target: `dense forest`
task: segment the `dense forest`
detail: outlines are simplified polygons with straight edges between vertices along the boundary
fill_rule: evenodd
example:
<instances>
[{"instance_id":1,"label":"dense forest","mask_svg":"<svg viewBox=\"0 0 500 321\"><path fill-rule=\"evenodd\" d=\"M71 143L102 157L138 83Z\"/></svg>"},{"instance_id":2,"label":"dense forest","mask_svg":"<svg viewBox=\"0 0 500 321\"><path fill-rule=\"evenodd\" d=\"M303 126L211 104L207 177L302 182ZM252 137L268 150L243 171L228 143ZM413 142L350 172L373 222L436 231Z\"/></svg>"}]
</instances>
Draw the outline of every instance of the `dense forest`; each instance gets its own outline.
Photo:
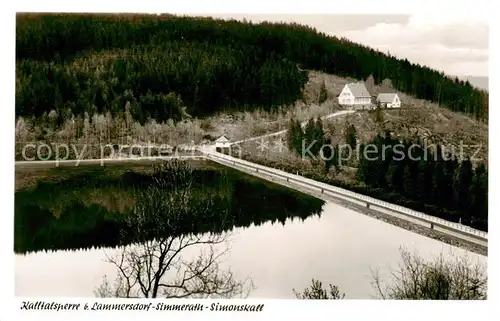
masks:
<instances>
[{"instance_id":1,"label":"dense forest","mask_svg":"<svg viewBox=\"0 0 500 321\"><path fill-rule=\"evenodd\" d=\"M16 116L41 118L54 111L59 125L70 117L109 112L113 115L122 115L127 101L134 119L143 123L150 117L160 122L168 119L178 120L190 116L198 117L229 109L248 110L258 108L269 110L293 103L302 96L302 89L307 80L307 69L319 70L332 74L364 79L373 74L376 84L389 77L395 88L403 92L447 106L451 110L466 113L485 122L488 116L488 93L474 88L469 83L449 78L442 73L343 39L328 36L309 27L294 24L237 22L209 18L135 14L18 14L16 33Z\"/></svg>"},{"instance_id":2,"label":"dense forest","mask_svg":"<svg viewBox=\"0 0 500 321\"><path fill-rule=\"evenodd\" d=\"M451 212L455 212L463 223L482 230L487 230L488 212L488 176L487 169L484 163L480 163L474 168L469 158L462 159L442 150L438 144L435 148L424 149L422 142L407 140L402 143L387 133L385 136L379 135L367 143L377 147L377 154L367 158L365 153L360 153L360 160L357 175L358 180L370 186L381 189L389 193L402 196L417 202L434 205L439 208ZM401 146L399 156L396 146ZM384 150L383 146L395 147ZM359 150L364 149L363 144Z\"/></svg>"},{"instance_id":3,"label":"dense forest","mask_svg":"<svg viewBox=\"0 0 500 321\"><path fill-rule=\"evenodd\" d=\"M301 157L307 157L317 164L322 164L327 174L332 167L336 172L355 158L357 164L356 183L348 185L338 181L328 182L335 185L392 202L452 221L460 221L464 224L483 230L487 230L488 214L488 170L483 162L473 166L470 158L455 154L445 150L439 145L426 145L424 141L407 139L400 141L387 132L376 136L364 144L357 145L357 132L352 124L345 129L345 145L333 144L325 134L321 120L310 119L304 130L295 119L290 125L287 140L289 149ZM351 146L350 155L343 146ZM323 181L327 177L323 174L317 180ZM305 151L303 146L312 147ZM357 188L361 185L369 188Z\"/></svg>"}]
</instances>

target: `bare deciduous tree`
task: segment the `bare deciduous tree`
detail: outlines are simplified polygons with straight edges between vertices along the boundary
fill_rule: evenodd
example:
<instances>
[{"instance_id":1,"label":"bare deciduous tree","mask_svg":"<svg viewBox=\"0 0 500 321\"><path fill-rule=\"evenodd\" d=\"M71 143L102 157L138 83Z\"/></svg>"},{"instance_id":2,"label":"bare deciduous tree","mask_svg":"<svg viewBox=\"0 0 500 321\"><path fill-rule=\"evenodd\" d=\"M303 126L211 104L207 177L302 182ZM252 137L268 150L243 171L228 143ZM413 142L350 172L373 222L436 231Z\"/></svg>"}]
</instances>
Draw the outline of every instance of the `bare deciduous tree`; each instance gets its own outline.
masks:
<instances>
[{"instance_id":1,"label":"bare deciduous tree","mask_svg":"<svg viewBox=\"0 0 500 321\"><path fill-rule=\"evenodd\" d=\"M110 284L106 277L101 285L96 291L96 295L100 297L145 297L154 298L158 297L173 298L205 298L209 297L232 298L237 296L246 297L253 288L251 280L238 281L230 270L223 270L220 266L219 261L226 253L228 247L222 250L217 250L217 245L223 245L227 241L225 235L196 236L191 235L176 238L172 237L149 241L123 248L120 254L108 259L108 262L116 266L118 274L114 284ZM191 247L204 248L197 257L190 259L185 259L186 252Z\"/></svg>"},{"instance_id":2,"label":"bare deciduous tree","mask_svg":"<svg viewBox=\"0 0 500 321\"><path fill-rule=\"evenodd\" d=\"M195 298L216 297L229 298L238 296L245 297L254 288L251 280L238 281L229 269L225 270L221 268L220 261L229 249L229 237L228 233L190 234L183 233L181 226L185 216L193 219L193 226L199 218L217 211L227 212L227 206L222 208L216 204L217 197L225 197L223 192L216 195L205 192L198 192L193 187L193 172L183 161L166 162L154 171L155 185L141 190L134 213L128 221L129 232L134 236L134 244L122 248L119 254L113 257L108 257L108 261L117 268L118 274L114 284L110 283L106 277L95 293L98 297L138 297ZM221 214L222 221L227 216ZM169 231L169 235L165 235L165 231Z\"/></svg>"},{"instance_id":3,"label":"bare deciduous tree","mask_svg":"<svg viewBox=\"0 0 500 321\"><path fill-rule=\"evenodd\" d=\"M391 271L392 280L384 286L378 271L372 271L374 279L373 284L379 296L384 299L411 299L415 300L419 299L430 300L482 300L487 298L487 277L485 267L478 263L473 263L467 255L463 256L458 256L451 252L452 259L447 259L441 254L431 261L425 261L417 252L411 253L407 249L401 248L401 252L402 262L396 270Z\"/></svg>"},{"instance_id":4,"label":"bare deciduous tree","mask_svg":"<svg viewBox=\"0 0 500 321\"><path fill-rule=\"evenodd\" d=\"M426 261L416 252L412 253L405 249L400 248L402 262L397 269L393 270L388 277L388 281L384 282L378 271L372 271L373 279L373 285L379 298L384 299L409 300L487 300L487 280L486 269L482 264L472 262L468 255L460 256L450 252L452 258L445 258L442 253L431 261ZM330 284L329 292L323 288L322 283L313 279L311 287L305 289L303 293L297 293L294 288L293 291L298 299L343 299L345 295L340 293L338 287Z\"/></svg>"},{"instance_id":5,"label":"bare deciduous tree","mask_svg":"<svg viewBox=\"0 0 500 321\"><path fill-rule=\"evenodd\" d=\"M21 117L19 117L16 123L15 132L15 137L16 143L22 143L26 141L26 137L28 136L28 132L25 120Z\"/></svg>"},{"instance_id":6,"label":"bare deciduous tree","mask_svg":"<svg viewBox=\"0 0 500 321\"><path fill-rule=\"evenodd\" d=\"M91 130L90 117L88 113L86 111L84 115L83 128L83 134L85 139L85 143L87 143L91 142L92 135Z\"/></svg>"},{"instance_id":7,"label":"bare deciduous tree","mask_svg":"<svg viewBox=\"0 0 500 321\"><path fill-rule=\"evenodd\" d=\"M380 87L381 92L393 92L394 90L394 88L391 79L387 78L383 80L380 86L381 88Z\"/></svg>"}]
</instances>

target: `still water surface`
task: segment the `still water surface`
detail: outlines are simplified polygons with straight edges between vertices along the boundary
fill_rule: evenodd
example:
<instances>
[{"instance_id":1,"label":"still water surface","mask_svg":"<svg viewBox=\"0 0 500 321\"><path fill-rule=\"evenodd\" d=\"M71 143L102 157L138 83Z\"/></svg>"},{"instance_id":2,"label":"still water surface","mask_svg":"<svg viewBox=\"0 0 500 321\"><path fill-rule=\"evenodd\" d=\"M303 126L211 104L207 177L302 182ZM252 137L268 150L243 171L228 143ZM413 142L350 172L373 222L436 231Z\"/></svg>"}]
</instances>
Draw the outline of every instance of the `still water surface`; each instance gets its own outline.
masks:
<instances>
[{"instance_id":1,"label":"still water surface","mask_svg":"<svg viewBox=\"0 0 500 321\"><path fill-rule=\"evenodd\" d=\"M341 291L346 293L346 298L363 299L373 298L374 293L371 283L371 269L382 268L381 272L386 273L391 266L395 268L400 260L400 245L412 250L418 250L420 254L429 259L443 251L446 256L450 251L457 254L465 255L486 264L487 258L402 229L361 214L333 203L328 202L324 204L321 216L310 216L304 220L287 218L285 224L268 222L258 226L238 227L234 230L233 241L229 255L221 265L232 268L236 277L243 278L250 276L257 287L249 296L253 298L295 298L292 289L302 290L309 285L312 278L338 285ZM99 286L105 273L112 278L117 269L105 261L105 255L112 253L115 249L93 249L91 250L79 250L17 254L15 260L15 292L17 296L60 296L93 297L95 288Z\"/></svg>"}]
</instances>

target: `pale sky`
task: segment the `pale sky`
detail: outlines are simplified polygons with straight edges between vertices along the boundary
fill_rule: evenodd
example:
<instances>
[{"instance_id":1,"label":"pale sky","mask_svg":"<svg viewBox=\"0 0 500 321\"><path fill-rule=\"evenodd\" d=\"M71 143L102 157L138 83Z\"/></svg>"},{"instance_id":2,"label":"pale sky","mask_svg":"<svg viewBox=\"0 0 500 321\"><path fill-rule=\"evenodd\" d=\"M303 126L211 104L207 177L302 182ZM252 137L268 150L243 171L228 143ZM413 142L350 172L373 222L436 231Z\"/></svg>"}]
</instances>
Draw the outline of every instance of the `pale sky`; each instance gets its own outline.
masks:
<instances>
[{"instance_id":1,"label":"pale sky","mask_svg":"<svg viewBox=\"0 0 500 321\"><path fill-rule=\"evenodd\" d=\"M339 37L345 37L357 42L385 52L389 52L399 58L406 58L411 62L422 64L443 71L447 74L457 76L488 76L488 23L486 19L479 17L463 16L441 16L437 17L417 15L389 15L333 14L316 15L280 14L211 14L210 16L221 18L247 19L256 22L266 21L281 22L295 22L309 25L322 32Z\"/></svg>"}]
</instances>

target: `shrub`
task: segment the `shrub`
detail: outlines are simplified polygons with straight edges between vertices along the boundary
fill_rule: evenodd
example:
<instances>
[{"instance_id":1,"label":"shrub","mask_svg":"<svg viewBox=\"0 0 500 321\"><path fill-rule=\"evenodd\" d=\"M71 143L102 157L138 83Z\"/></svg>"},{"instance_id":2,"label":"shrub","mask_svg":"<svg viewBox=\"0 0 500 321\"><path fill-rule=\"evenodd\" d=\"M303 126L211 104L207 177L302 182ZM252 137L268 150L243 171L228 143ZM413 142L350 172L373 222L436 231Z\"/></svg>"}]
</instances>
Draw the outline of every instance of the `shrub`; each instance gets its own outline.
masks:
<instances>
[{"instance_id":1,"label":"shrub","mask_svg":"<svg viewBox=\"0 0 500 321\"><path fill-rule=\"evenodd\" d=\"M442 253L433 260L426 261L416 252L410 253L407 249L400 248L402 261L401 265L390 273L391 278L384 287L378 272L373 273L373 285L380 299L413 300L487 300L487 277L485 267L478 263L473 263L467 255L460 257L452 254L452 259L446 260ZM313 279L311 286L305 289L301 294L292 289L298 299L343 299L345 294L341 294L337 286L329 284L329 291L324 289L321 282Z\"/></svg>"},{"instance_id":2,"label":"shrub","mask_svg":"<svg viewBox=\"0 0 500 321\"><path fill-rule=\"evenodd\" d=\"M340 294L340 292L337 286L329 285L329 291L323 289L322 282L312 279L312 285L305 289L303 293L297 293L294 288L293 291L298 299L344 299L345 295L344 293Z\"/></svg>"},{"instance_id":3,"label":"shrub","mask_svg":"<svg viewBox=\"0 0 500 321\"><path fill-rule=\"evenodd\" d=\"M468 256L458 257L452 253L452 259L446 260L442 253L433 260L427 262L420 257L417 252L411 253L405 249L401 249L402 264L390 274L394 277L389 284L384 287L378 273L374 273L374 282L373 284L381 298L386 299L437 300L483 300L487 299L487 279L485 267L478 263L471 262Z\"/></svg>"}]
</instances>

